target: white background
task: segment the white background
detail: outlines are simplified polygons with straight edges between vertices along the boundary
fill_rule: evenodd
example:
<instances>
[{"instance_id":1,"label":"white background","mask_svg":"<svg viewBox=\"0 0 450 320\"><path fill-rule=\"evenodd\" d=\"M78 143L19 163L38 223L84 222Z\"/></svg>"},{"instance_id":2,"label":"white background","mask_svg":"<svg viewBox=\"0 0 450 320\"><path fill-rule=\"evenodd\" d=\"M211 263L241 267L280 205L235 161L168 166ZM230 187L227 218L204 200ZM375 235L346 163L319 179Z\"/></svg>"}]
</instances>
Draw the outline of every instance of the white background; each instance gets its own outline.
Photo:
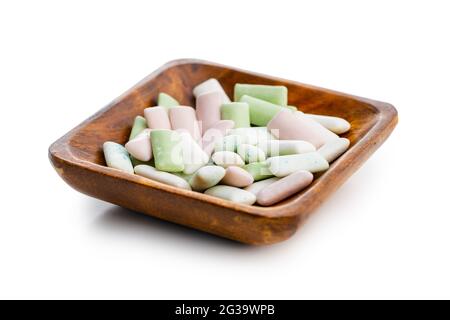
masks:
<instances>
[{"instance_id":1,"label":"white background","mask_svg":"<svg viewBox=\"0 0 450 320\"><path fill-rule=\"evenodd\" d=\"M0 128L2 139L0 184L0 298L323 298L450 298L449 122L450 118L450 13L447 1L310 1L166 1L3 1L0 5ZM198 58L389 102L398 107L400 123L390 138L310 219L289 241L266 247L249 247L140 215L78 193L65 184L54 171L47 158L48 145L164 63L175 58Z\"/></svg>"}]
</instances>

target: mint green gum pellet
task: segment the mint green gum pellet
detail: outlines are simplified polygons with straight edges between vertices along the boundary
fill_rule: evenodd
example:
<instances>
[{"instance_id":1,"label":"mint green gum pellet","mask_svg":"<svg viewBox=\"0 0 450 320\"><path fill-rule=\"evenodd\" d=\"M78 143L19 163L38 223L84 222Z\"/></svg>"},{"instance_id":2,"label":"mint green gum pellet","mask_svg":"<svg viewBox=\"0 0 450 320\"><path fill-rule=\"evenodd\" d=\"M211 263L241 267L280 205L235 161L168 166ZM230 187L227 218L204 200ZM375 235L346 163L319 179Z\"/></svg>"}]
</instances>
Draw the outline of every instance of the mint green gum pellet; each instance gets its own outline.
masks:
<instances>
[{"instance_id":1,"label":"mint green gum pellet","mask_svg":"<svg viewBox=\"0 0 450 320\"><path fill-rule=\"evenodd\" d=\"M250 120L251 124L258 126L266 126L269 121L284 107L262 100L247 95L243 95L239 101L248 103L250 112Z\"/></svg>"},{"instance_id":2,"label":"mint green gum pellet","mask_svg":"<svg viewBox=\"0 0 450 320\"><path fill-rule=\"evenodd\" d=\"M298 111L297 107L293 106L288 106L286 107L293 111Z\"/></svg>"},{"instance_id":3,"label":"mint green gum pellet","mask_svg":"<svg viewBox=\"0 0 450 320\"><path fill-rule=\"evenodd\" d=\"M151 134L152 146L152 150L156 168L161 171L172 172L180 172L184 170L184 166L182 154L181 136L175 131L168 130L164 129L159 129L157 130L152 130L150 136Z\"/></svg>"},{"instance_id":4,"label":"mint green gum pellet","mask_svg":"<svg viewBox=\"0 0 450 320\"><path fill-rule=\"evenodd\" d=\"M145 118L141 116L137 116L134 121L131 132L129 137L129 141L133 139L145 129L147 128L147 123Z\"/></svg>"},{"instance_id":5,"label":"mint green gum pellet","mask_svg":"<svg viewBox=\"0 0 450 320\"><path fill-rule=\"evenodd\" d=\"M256 98L281 106L287 106L288 94L288 89L284 86L259 85L247 84L242 84L236 83L234 89L234 101L240 101L240 99L243 95L247 95Z\"/></svg>"},{"instance_id":6,"label":"mint green gum pellet","mask_svg":"<svg viewBox=\"0 0 450 320\"><path fill-rule=\"evenodd\" d=\"M273 174L269 171L269 166L266 161L261 161L263 162L256 162L250 163L242 167L253 176L255 182L258 181L269 178L273 177Z\"/></svg>"},{"instance_id":7,"label":"mint green gum pellet","mask_svg":"<svg viewBox=\"0 0 450 320\"><path fill-rule=\"evenodd\" d=\"M161 92L158 96L157 103L158 106L162 106L168 109L171 107L178 106L180 105L178 101L171 96L165 93Z\"/></svg>"},{"instance_id":8,"label":"mint green gum pellet","mask_svg":"<svg viewBox=\"0 0 450 320\"><path fill-rule=\"evenodd\" d=\"M239 128L250 127L250 122L249 105L244 102L231 102L233 103L222 104L221 109L221 120L232 120L235 124L234 128Z\"/></svg>"}]
</instances>

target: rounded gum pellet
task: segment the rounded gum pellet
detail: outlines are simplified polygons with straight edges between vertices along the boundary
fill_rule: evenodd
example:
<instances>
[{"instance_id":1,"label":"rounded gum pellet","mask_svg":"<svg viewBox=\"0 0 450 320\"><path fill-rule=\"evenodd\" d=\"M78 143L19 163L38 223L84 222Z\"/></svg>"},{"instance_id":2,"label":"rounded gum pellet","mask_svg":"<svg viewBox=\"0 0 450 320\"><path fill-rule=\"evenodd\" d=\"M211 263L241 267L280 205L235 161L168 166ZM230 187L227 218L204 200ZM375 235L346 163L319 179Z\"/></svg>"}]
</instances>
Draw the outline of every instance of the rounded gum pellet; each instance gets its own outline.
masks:
<instances>
[{"instance_id":1,"label":"rounded gum pellet","mask_svg":"<svg viewBox=\"0 0 450 320\"><path fill-rule=\"evenodd\" d=\"M204 193L212 196L231 201L237 203L250 205L254 204L256 200L256 196L250 192L235 187L222 185L218 185L211 188L207 189Z\"/></svg>"},{"instance_id":2,"label":"rounded gum pellet","mask_svg":"<svg viewBox=\"0 0 450 320\"><path fill-rule=\"evenodd\" d=\"M314 173L324 171L329 168L329 164L326 160L320 153L316 152L311 152L307 153L272 157L267 160L269 171L274 175L278 177L284 177L289 175L297 171L302 170L308 171Z\"/></svg>"},{"instance_id":3,"label":"rounded gum pellet","mask_svg":"<svg viewBox=\"0 0 450 320\"><path fill-rule=\"evenodd\" d=\"M338 136L304 114L299 112L293 112L285 108L284 108L278 112L267 125L268 130L280 140L303 140L312 143L316 148L320 148L324 144L329 141L338 138Z\"/></svg>"},{"instance_id":4,"label":"rounded gum pellet","mask_svg":"<svg viewBox=\"0 0 450 320\"><path fill-rule=\"evenodd\" d=\"M169 109L169 117L172 129L175 130L182 130L186 131L191 134L195 141L199 141L201 137L200 131L196 117L195 111L192 107L184 106L179 106L177 107L173 107Z\"/></svg>"},{"instance_id":5,"label":"rounded gum pellet","mask_svg":"<svg viewBox=\"0 0 450 320\"><path fill-rule=\"evenodd\" d=\"M213 91L204 93L198 96L196 100L196 114L198 119L201 124L202 131L205 132L212 126L220 120L220 110L222 103L222 97L220 91Z\"/></svg>"},{"instance_id":6,"label":"rounded gum pellet","mask_svg":"<svg viewBox=\"0 0 450 320\"><path fill-rule=\"evenodd\" d=\"M342 134L350 130L351 126L351 124L346 120L338 117L322 115L310 114L306 114L306 117L307 116L319 123L326 128L331 131L337 134Z\"/></svg>"},{"instance_id":7,"label":"rounded gum pellet","mask_svg":"<svg viewBox=\"0 0 450 320\"><path fill-rule=\"evenodd\" d=\"M345 138L339 138L334 140L330 141L325 144L320 148L316 151L320 154L330 163L340 156L342 154L347 150L350 144L349 140Z\"/></svg>"},{"instance_id":8,"label":"rounded gum pellet","mask_svg":"<svg viewBox=\"0 0 450 320\"><path fill-rule=\"evenodd\" d=\"M264 206L269 206L281 201L296 193L300 191L309 185L313 180L313 174L307 171L302 170L296 172L273 183L265 187L265 188L258 192L257 197L257 204Z\"/></svg>"},{"instance_id":9,"label":"rounded gum pellet","mask_svg":"<svg viewBox=\"0 0 450 320\"><path fill-rule=\"evenodd\" d=\"M237 187L246 187L252 184L254 180L252 175L245 170L240 167L235 166L231 166L226 169L225 175L222 180L221 183L227 185Z\"/></svg>"},{"instance_id":10,"label":"rounded gum pellet","mask_svg":"<svg viewBox=\"0 0 450 320\"><path fill-rule=\"evenodd\" d=\"M197 171L193 175L189 180L189 183L194 191L203 191L216 185L221 181L225 174L225 169L219 166L204 166Z\"/></svg>"},{"instance_id":11,"label":"rounded gum pellet","mask_svg":"<svg viewBox=\"0 0 450 320\"><path fill-rule=\"evenodd\" d=\"M165 129L170 130L171 126L167 112L165 108L160 106L156 106L154 107L146 108L144 111L144 115L147 121L148 128L153 129Z\"/></svg>"},{"instance_id":12,"label":"rounded gum pellet","mask_svg":"<svg viewBox=\"0 0 450 320\"><path fill-rule=\"evenodd\" d=\"M213 162L217 165L226 168L230 166L242 166L245 164L241 157L236 153L228 151L220 151L213 154L212 157Z\"/></svg>"},{"instance_id":13,"label":"rounded gum pellet","mask_svg":"<svg viewBox=\"0 0 450 320\"><path fill-rule=\"evenodd\" d=\"M138 175L143 177L157 181L161 183L188 190L192 190L191 189L190 185L183 179L173 174L161 171L159 171L153 167L146 165L139 165L134 168L134 172Z\"/></svg>"}]
</instances>

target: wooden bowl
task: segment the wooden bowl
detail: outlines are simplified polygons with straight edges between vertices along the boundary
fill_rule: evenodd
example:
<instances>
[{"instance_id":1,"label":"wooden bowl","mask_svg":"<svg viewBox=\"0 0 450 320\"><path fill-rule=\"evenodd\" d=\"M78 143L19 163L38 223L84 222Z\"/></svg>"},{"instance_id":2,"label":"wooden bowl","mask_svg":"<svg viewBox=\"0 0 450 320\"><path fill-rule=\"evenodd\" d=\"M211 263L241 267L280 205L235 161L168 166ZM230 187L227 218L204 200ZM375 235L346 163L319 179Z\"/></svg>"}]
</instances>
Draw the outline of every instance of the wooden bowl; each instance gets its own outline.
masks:
<instances>
[{"instance_id":1,"label":"wooden bowl","mask_svg":"<svg viewBox=\"0 0 450 320\"><path fill-rule=\"evenodd\" d=\"M272 244L286 239L294 233L307 216L347 179L387 138L397 124L397 111L392 105L281 79L198 60L185 59L169 62L148 76L125 93L52 144L49 149L49 158L57 173L73 188L88 195L132 210L248 244ZM337 116L347 119L352 125L351 130L343 136L351 141L350 149L330 165L330 169L316 177L315 181L305 190L271 207L250 206L238 204L196 192L180 189L138 176L125 173L105 166L102 145L105 141L113 141L124 144L127 140L135 116L143 114L144 108L155 105L158 92L165 92L172 95L184 105L194 106L193 87L211 77L217 78L231 98L235 82L286 86L289 91L289 105L300 106L304 112Z\"/></svg>"}]
</instances>

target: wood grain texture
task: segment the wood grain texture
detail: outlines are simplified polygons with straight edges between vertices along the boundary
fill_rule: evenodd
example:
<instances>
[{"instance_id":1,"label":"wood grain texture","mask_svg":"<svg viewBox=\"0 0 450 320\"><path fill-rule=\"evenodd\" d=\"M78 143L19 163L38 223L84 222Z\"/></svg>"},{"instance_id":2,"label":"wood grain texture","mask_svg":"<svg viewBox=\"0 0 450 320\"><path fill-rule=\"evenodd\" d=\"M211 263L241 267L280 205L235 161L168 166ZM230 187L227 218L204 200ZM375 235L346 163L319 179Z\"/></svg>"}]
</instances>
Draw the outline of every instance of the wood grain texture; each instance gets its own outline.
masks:
<instances>
[{"instance_id":1,"label":"wood grain texture","mask_svg":"<svg viewBox=\"0 0 450 320\"><path fill-rule=\"evenodd\" d=\"M49 149L49 158L56 171L73 188L90 196L136 211L248 244L270 244L284 240L291 236L314 209L347 180L388 137L397 123L397 110L390 104L340 93L329 90L198 60L185 59L169 62L148 76L115 100L52 144ZM237 204L200 193L175 188L135 175L131 175L105 166L102 145L105 141L113 141L123 144L127 141L135 116L143 114L144 108L155 105L158 93L162 91L172 95L183 105L194 105L193 87L212 76L219 80L231 98L235 82L261 84L284 85L289 89L289 105L299 106L303 112L343 117L351 123L352 129L343 136L352 141L349 150L333 163L328 171L317 175L315 181L303 191L271 207L250 206Z\"/></svg>"}]
</instances>

